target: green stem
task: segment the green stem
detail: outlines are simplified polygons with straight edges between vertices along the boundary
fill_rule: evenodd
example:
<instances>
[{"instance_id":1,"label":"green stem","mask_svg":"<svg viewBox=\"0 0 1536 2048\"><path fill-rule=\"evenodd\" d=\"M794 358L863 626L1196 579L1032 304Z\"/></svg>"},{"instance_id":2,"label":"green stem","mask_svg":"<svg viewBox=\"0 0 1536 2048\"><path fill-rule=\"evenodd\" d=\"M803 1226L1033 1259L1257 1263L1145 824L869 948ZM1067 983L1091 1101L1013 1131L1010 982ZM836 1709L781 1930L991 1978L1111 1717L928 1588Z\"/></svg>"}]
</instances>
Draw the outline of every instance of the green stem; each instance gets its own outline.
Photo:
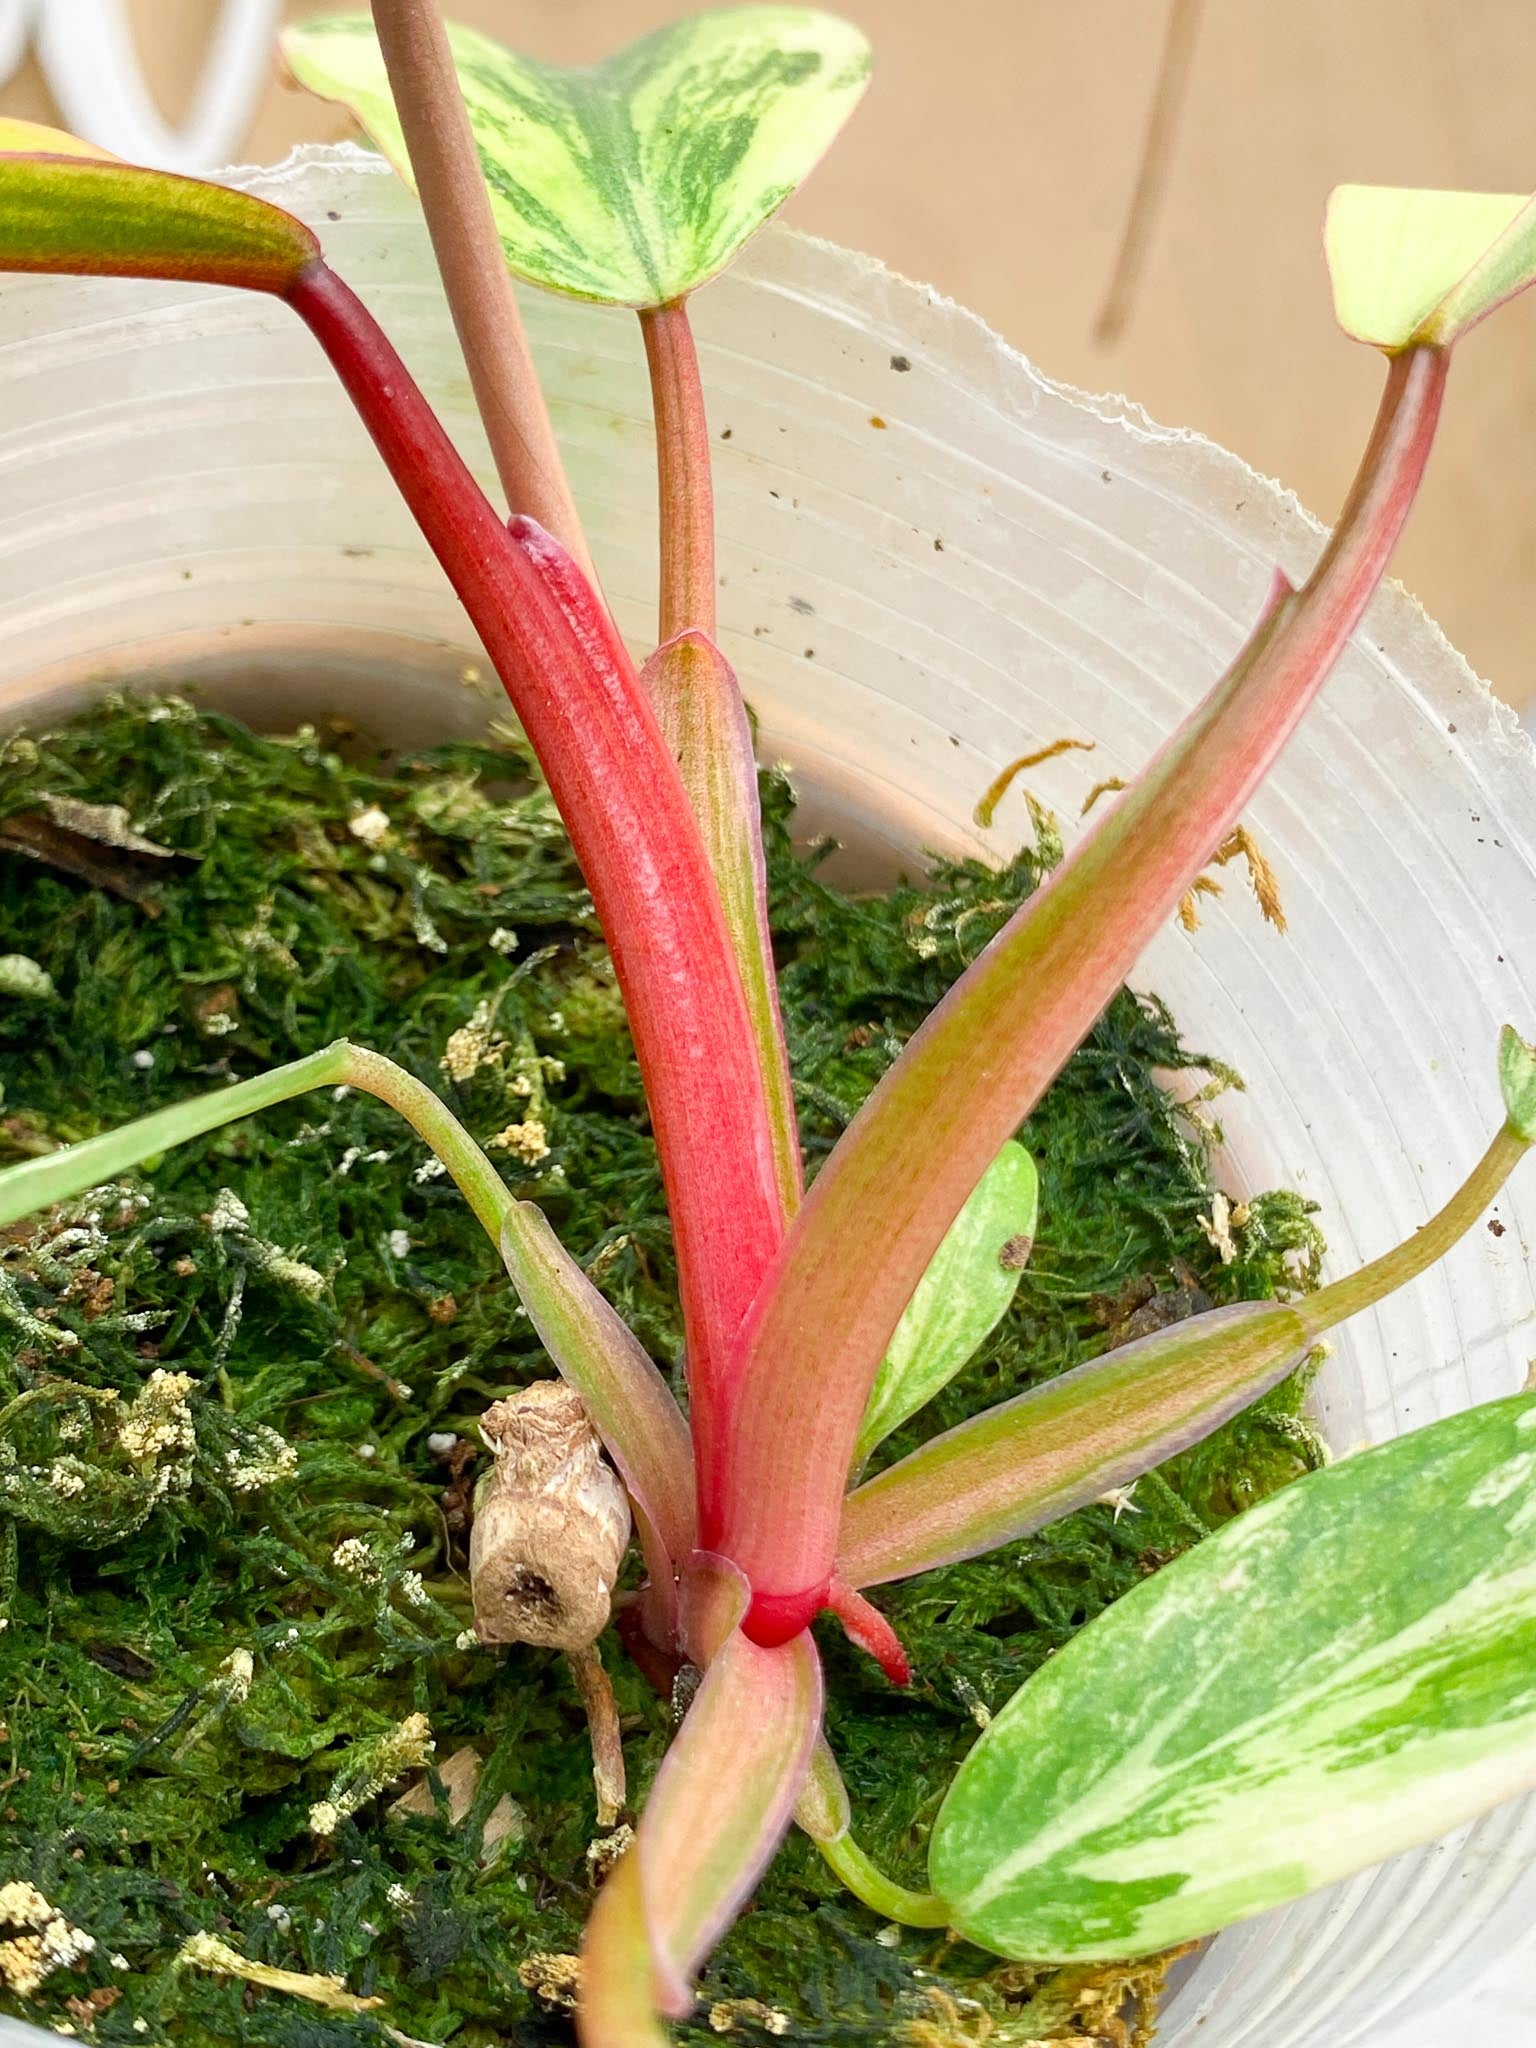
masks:
<instances>
[{"instance_id":1,"label":"green stem","mask_svg":"<svg viewBox=\"0 0 1536 2048\"><path fill-rule=\"evenodd\" d=\"M1438 1262L1488 1209L1530 1144L1508 1121L1495 1136L1477 1165L1447 1203L1408 1240L1352 1273L1292 1305L1313 1335L1319 1335L1339 1322L1379 1302Z\"/></svg>"},{"instance_id":2,"label":"green stem","mask_svg":"<svg viewBox=\"0 0 1536 2048\"><path fill-rule=\"evenodd\" d=\"M372 1094L402 1114L445 1166L502 1259L529 1317L560 1372L580 1395L654 1536L647 1557L670 1583L670 1558L686 1556L696 1545L696 1511L688 1426L656 1367L616 1313L563 1248L537 1206L514 1198L481 1148L431 1089L385 1057L340 1040L312 1055L235 1085L152 1114L124 1127L0 1172L0 1228L114 1178L180 1144L319 1086L351 1086Z\"/></svg>"},{"instance_id":3,"label":"green stem","mask_svg":"<svg viewBox=\"0 0 1536 2048\"><path fill-rule=\"evenodd\" d=\"M829 1866L854 1897L889 1921L920 1928L946 1928L951 1918L946 1902L936 1894L911 1891L887 1878L858 1846L850 1833L831 1840L818 1840L816 1846Z\"/></svg>"},{"instance_id":4,"label":"green stem","mask_svg":"<svg viewBox=\"0 0 1536 2048\"><path fill-rule=\"evenodd\" d=\"M684 299L639 312L652 388L657 449L660 538L659 642L663 644L692 627L713 638L716 629L714 509L710 442L698 360Z\"/></svg>"},{"instance_id":5,"label":"green stem","mask_svg":"<svg viewBox=\"0 0 1536 2048\"><path fill-rule=\"evenodd\" d=\"M341 1039L312 1055L224 1089L154 1113L92 1139L23 1162L0 1173L0 1229L112 1179L182 1143L318 1087L346 1085L360 1088L397 1108L444 1163L494 1245L498 1246L514 1200L486 1155L430 1089L390 1061Z\"/></svg>"}]
</instances>

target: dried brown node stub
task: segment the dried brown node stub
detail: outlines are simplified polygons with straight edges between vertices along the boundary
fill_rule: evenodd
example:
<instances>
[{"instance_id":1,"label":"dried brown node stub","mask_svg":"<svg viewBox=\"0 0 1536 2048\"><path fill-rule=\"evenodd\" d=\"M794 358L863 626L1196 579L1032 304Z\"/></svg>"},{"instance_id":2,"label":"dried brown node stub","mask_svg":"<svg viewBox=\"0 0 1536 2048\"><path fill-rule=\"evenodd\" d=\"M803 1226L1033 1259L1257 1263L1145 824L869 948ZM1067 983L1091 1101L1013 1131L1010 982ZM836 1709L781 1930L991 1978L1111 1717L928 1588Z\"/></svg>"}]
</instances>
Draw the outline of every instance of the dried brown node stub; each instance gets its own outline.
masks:
<instances>
[{"instance_id":1,"label":"dried brown node stub","mask_svg":"<svg viewBox=\"0 0 1536 2048\"><path fill-rule=\"evenodd\" d=\"M565 1652L587 1715L591 1734L599 1827L611 1828L625 1803L625 1776L616 1704L595 1643L610 1619L613 1590L628 1542L632 1522L625 1489L606 1459L580 1396L560 1381L544 1381L526 1387L487 1409L479 1426L494 1463L477 1488L469 1554L476 1632L486 1645L526 1644Z\"/></svg>"}]
</instances>

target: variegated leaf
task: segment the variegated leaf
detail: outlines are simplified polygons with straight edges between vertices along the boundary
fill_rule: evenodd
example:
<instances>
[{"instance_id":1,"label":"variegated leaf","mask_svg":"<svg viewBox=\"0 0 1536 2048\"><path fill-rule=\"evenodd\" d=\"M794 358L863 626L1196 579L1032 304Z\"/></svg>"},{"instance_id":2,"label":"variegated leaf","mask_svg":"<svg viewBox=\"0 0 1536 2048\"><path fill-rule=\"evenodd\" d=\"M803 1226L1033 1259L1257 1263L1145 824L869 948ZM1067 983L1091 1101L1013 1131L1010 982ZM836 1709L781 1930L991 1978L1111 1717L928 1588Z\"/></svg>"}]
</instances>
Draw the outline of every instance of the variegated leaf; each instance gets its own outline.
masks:
<instances>
[{"instance_id":1,"label":"variegated leaf","mask_svg":"<svg viewBox=\"0 0 1536 2048\"><path fill-rule=\"evenodd\" d=\"M934 1826L929 1868L958 1930L996 1952L1045 1962L1147 1955L1255 1914L1439 1834L1536 1783L1536 1397L1519 1397L1467 1412L1297 1481L1131 1592L1044 1666L996 1718L961 1768Z\"/></svg>"},{"instance_id":2,"label":"variegated leaf","mask_svg":"<svg viewBox=\"0 0 1536 2048\"><path fill-rule=\"evenodd\" d=\"M463 26L450 29L453 53L508 263L516 275L550 289L606 303L653 307L681 297L719 271L811 171L861 96L869 73L868 44L853 26L808 7L764 5L696 15L650 34L597 66L568 69L536 63ZM410 168L372 23L365 14L314 19L286 32L282 46L293 75L311 91L345 104L404 177Z\"/></svg>"},{"instance_id":3,"label":"variegated leaf","mask_svg":"<svg viewBox=\"0 0 1536 2048\"><path fill-rule=\"evenodd\" d=\"M854 1460L856 1469L876 1446L929 1401L961 1370L1008 1310L1032 1246L1038 1216L1038 1174L1031 1156L1012 1140L1003 1147L952 1224L902 1316L875 1381L857 1441Z\"/></svg>"},{"instance_id":4,"label":"variegated leaf","mask_svg":"<svg viewBox=\"0 0 1536 2048\"><path fill-rule=\"evenodd\" d=\"M111 153L67 131L20 119L0 118L0 152L77 157L109 162L118 161Z\"/></svg>"}]
</instances>

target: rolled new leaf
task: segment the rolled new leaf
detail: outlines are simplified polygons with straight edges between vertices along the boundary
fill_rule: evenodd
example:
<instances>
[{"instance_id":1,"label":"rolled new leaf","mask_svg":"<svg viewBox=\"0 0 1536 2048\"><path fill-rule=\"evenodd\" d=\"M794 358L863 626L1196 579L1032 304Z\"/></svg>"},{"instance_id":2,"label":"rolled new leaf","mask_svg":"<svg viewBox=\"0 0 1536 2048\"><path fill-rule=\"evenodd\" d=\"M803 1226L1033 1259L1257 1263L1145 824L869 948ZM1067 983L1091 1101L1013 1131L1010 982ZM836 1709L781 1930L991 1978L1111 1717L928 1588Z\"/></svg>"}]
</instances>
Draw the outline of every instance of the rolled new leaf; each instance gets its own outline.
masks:
<instances>
[{"instance_id":1,"label":"rolled new leaf","mask_svg":"<svg viewBox=\"0 0 1536 2048\"><path fill-rule=\"evenodd\" d=\"M764 1650L736 1631L715 1654L654 1784L632 1846L601 1893L584 1941L579 2034L585 2048L652 2040L650 2013L657 2007L675 2017L684 2017L692 2005L691 1976L756 1884L789 1825L809 1768L820 1721L822 1690L820 1664L808 1633L773 1650ZM648 1933L648 1956L639 1949L638 1926ZM634 1911L637 1872L643 1921Z\"/></svg>"},{"instance_id":2,"label":"rolled new leaf","mask_svg":"<svg viewBox=\"0 0 1536 2048\"><path fill-rule=\"evenodd\" d=\"M962 1766L934 1823L930 1878L965 1937L1006 1956L1067 1963L1149 1954L1206 1935L1446 1832L1497 1802L1536 1786L1536 1397L1521 1396L1462 1414L1293 1483L1127 1594L1074 1638L998 1714Z\"/></svg>"},{"instance_id":3,"label":"rolled new leaf","mask_svg":"<svg viewBox=\"0 0 1536 2048\"><path fill-rule=\"evenodd\" d=\"M947 1385L966 1364L1010 1307L1032 1246L1038 1218L1038 1174L1033 1160L1022 1146L1010 1140L990 1166L947 1233L902 1316L875 1381L855 1447L854 1464L859 1467L875 1447Z\"/></svg>"},{"instance_id":4,"label":"rolled new leaf","mask_svg":"<svg viewBox=\"0 0 1536 2048\"><path fill-rule=\"evenodd\" d=\"M1325 245L1338 321L1349 336L1392 354L1415 345L1448 346L1503 302L1536 281L1536 201L1527 196L1344 185L1330 194L1325 223Z\"/></svg>"},{"instance_id":5,"label":"rolled new leaf","mask_svg":"<svg viewBox=\"0 0 1536 2048\"><path fill-rule=\"evenodd\" d=\"M853 1587L870 1586L986 1552L1082 1507L1205 1437L1284 1378L1328 1328L1385 1298L1436 1262L1480 1218L1532 1141L1514 1120L1526 1090L1536 1091L1536 1054L1508 1030L1501 1046L1501 1076L1511 1116L1452 1199L1408 1240L1351 1274L1298 1301L1232 1304L1155 1332L982 1413L928 1443L850 1494L843 1505L837 1577Z\"/></svg>"},{"instance_id":6,"label":"rolled new leaf","mask_svg":"<svg viewBox=\"0 0 1536 2048\"><path fill-rule=\"evenodd\" d=\"M284 294L319 253L318 241L300 220L261 199L220 185L101 158L74 138L20 124L4 124L0 145L25 143L25 153L0 152L0 270L51 273L86 273L208 282Z\"/></svg>"},{"instance_id":7,"label":"rolled new leaf","mask_svg":"<svg viewBox=\"0 0 1536 2048\"><path fill-rule=\"evenodd\" d=\"M725 9L673 23L591 67L565 68L534 62L466 27L449 28L451 47L508 265L517 277L583 299L646 308L679 299L722 269L814 168L863 93L869 74L869 44L853 26L809 7L765 5ZM320 17L285 32L281 48L297 81L321 97L343 102L404 178L411 168L374 27L366 13Z\"/></svg>"},{"instance_id":8,"label":"rolled new leaf","mask_svg":"<svg viewBox=\"0 0 1536 2048\"><path fill-rule=\"evenodd\" d=\"M666 745L678 766L715 879L750 1016L773 1138L775 1171L786 1218L798 1207L803 1187L802 1159L769 930L766 869L751 726L734 672L712 639L690 628L659 647L641 670L641 679Z\"/></svg>"}]
</instances>

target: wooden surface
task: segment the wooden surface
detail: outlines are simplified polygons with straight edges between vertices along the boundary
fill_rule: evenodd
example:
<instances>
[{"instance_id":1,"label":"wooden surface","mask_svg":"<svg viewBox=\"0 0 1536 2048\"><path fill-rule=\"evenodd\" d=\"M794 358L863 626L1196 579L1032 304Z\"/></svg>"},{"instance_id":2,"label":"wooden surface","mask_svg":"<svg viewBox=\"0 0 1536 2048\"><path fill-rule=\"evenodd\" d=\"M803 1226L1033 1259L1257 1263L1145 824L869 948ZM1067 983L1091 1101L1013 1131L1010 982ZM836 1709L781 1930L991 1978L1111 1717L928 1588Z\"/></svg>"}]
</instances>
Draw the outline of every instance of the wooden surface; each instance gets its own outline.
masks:
<instances>
[{"instance_id":1,"label":"wooden surface","mask_svg":"<svg viewBox=\"0 0 1536 2048\"><path fill-rule=\"evenodd\" d=\"M1126 391L1163 422L1198 427L1290 485L1320 517L1332 517L1370 423L1379 366L1333 329L1317 237L1325 194L1343 179L1522 190L1536 184L1536 7L1515 0L1205 0L1188 96L1141 288L1120 343L1108 348L1093 337L1138 159L1163 33L1166 0L838 0L876 40L877 82L847 136L790 211L802 226L866 249L977 309L1050 374L1085 387ZM1471 338L1457 366L1441 441L1398 568L1457 644L1511 701L1536 701L1536 294ZM452 13L545 56L581 61L689 8L687 0L453 0ZM147 70L170 108L186 90L214 0L135 0ZM301 139L345 133L336 113L272 84L246 154L270 160ZM4 112L44 111L42 83L30 72L0 96ZM308 0L289 0L293 18L321 10Z\"/></svg>"}]
</instances>

